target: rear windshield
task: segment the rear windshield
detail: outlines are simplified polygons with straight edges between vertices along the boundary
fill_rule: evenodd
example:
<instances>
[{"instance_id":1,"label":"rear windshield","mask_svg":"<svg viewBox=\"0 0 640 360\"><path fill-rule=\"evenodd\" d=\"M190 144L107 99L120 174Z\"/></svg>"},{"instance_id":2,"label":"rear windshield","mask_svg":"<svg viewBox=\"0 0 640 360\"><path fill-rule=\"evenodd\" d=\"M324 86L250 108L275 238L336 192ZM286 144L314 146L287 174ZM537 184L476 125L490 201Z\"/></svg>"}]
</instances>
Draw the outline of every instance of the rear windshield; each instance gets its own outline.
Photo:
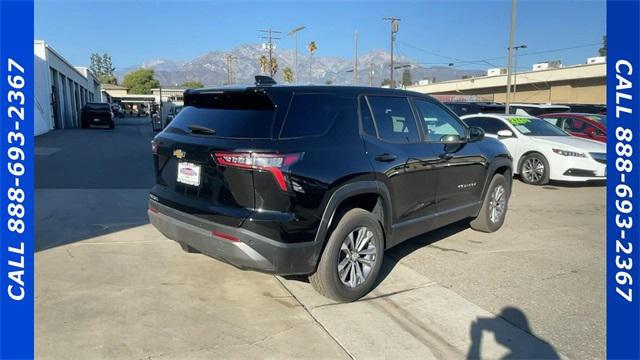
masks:
<instances>
[{"instance_id":1,"label":"rear windshield","mask_svg":"<svg viewBox=\"0 0 640 360\"><path fill-rule=\"evenodd\" d=\"M110 105L107 103L86 103L84 106L85 109L94 110L107 110L107 111L111 110Z\"/></svg>"},{"instance_id":2,"label":"rear windshield","mask_svg":"<svg viewBox=\"0 0 640 360\"><path fill-rule=\"evenodd\" d=\"M216 130L214 137L235 138L270 138L275 112L275 106L266 94L259 92L249 91L245 92L188 94L185 99L185 105L168 127L167 132L191 133L189 126L198 126Z\"/></svg>"}]
</instances>

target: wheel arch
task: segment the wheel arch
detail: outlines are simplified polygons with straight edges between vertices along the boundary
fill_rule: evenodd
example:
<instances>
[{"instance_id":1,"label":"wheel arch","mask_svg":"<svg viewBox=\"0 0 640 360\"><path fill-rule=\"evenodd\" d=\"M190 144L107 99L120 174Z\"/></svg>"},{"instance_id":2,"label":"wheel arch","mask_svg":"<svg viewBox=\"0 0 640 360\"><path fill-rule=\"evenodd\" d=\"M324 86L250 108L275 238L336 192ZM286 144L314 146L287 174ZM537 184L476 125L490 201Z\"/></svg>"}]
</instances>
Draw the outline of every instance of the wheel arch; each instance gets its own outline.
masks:
<instances>
[{"instance_id":1,"label":"wheel arch","mask_svg":"<svg viewBox=\"0 0 640 360\"><path fill-rule=\"evenodd\" d=\"M384 183L377 181L360 181L346 184L337 189L330 197L325 207L319 227L316 233L315 242L316 267L323 251L332 228L336 226L342 214L353 208L362 208L373 213L377 217L381 224L383 230L385 246L391 227L392 211L389 191L387 187Z\"/></svg>"}]
</instances>

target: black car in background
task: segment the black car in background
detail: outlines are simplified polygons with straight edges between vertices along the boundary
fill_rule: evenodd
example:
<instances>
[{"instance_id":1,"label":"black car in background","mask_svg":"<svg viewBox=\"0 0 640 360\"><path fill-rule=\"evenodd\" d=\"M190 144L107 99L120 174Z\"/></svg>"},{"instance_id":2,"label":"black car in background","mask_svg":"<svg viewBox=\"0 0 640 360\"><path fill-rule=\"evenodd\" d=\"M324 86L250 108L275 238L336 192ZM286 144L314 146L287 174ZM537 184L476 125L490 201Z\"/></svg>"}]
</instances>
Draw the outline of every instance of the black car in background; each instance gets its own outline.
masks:
<instances>
[{"instance_id":1,"label":"black car in background","mask_svg":"<svg viewBox=\"0 0 640 360\"><path fill-rule=\"evenodd\" d=\"M114 129L115 125L114 120L114 115L109 104L107 103L86 103L81 110L81 117L80 121L81 125L81 128L88 128L93 125L96 126L107 126L111 129Z\"/></svg>"},{"instance_id":2,"label":"black car in background","mask_svg":"<svg viewBox=\"0 0 640 360\"><path fill-rule=\"evenodd\" d=\"M457 116L462 116L470 114L485 113L505 113L505 105L501 104L481 102L444 102L445 105L454 112Z\"/></svg>"},{"instance_id":3,"label":"black car in background","mask_svg":"<svg viewBox=\"0 0 640 360\"><path fill-rule=\"evenodd\" d=\"M167 237L176 241L188 252L200 252L240 267L284 275L306 274L317 292L339 301L353 301L367 293L374 285L382 264L384 251L410 238L464 219L469 219L472 228L486 232L497 231L504 223L511 186L512 160L505 146L496 139L485 138L482 129L469 127L441 103L426 95L402 90L361 87L256 85L247 87L187 90L185 94L185 106L175 118L152 142L156 185L151 189L148 214L151 223Z\"/></svg>"}]
</instances>

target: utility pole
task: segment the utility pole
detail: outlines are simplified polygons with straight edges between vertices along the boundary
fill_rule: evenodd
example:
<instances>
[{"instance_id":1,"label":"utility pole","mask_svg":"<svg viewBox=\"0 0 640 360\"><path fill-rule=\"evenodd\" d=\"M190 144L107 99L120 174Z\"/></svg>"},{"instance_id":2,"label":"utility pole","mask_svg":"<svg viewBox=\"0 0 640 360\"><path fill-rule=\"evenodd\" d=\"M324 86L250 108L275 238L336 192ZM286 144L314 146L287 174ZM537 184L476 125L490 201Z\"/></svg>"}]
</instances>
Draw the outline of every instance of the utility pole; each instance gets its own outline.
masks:
<instances>
[{"instance_id":1,"label":"utility pole","mask_svg":"<svg viewBox=\"0 0 640 360\"><path fill-rule=\"evenodd\" d=\"M382 20L390 21L391 29L390 33L391 33L390 56L390 87L395 89L394 78L394 46L396 34L399 28L399 24L398 23L401 19L394 17L386 17Z\"/></svg>"},{"instance_id":2,"label":"utility pole","mask_svg":"<svg viewBox=\"0 0 640 360\"><path fill-rule=\"evenodd\" d=\"M233 55L228 55L224 58L226 59L227 73L227 85L231 85L233 82L232 62L236 59Z\"/></svg>"},{"instance_id":3,"label":"utility pole","mask_svg":"<svg viewBox=\"0 0 640 360\"><path fill-rule=\"evenodd\" d=\"M516 0L511 0L512 7L511 8L511 20L509 37L508 56L507 79L505 110L508 115L510 112L511 79L512 69L512 61L514 38L515 33L516 11Z\"/></svg>"},{"instance_id":4,"label":"utility pole","mask_svg":"<svg viewBox=\"0 0 640 360\"><path fill-rule=\"evenodd\" d=\"M373 63L369 63L369 86L371 87L373 86L373 82L375 71L374 72L375 66L375 64Z\"/></svg>"},{"instance_id":5,"label":"utility pole","mask_svg":"<svg viewBox=\"0 0 640 360\"><path fill-rule=\"evenodd\" d=\"M282 32L278 31L275 31L270 28L267 30L259 30L260 32L268 34L267 36L263 36L262 39L264 39L268 41L266 45L267 48L268 46L269 54L268 59L269 63L268 64L270 76L272 77L274 76L273 65L272 67L273 61L273 40L277 40L281 39L277 37L273 37L273 34L278 34Z\"/></svg>"},{"instance_id":6,"label":"utility pole","mask_svg":"<svg viewBox=\"0 0 640 360\"><path fill-rule=\"evenodd\" d=\"M294 69L295 69L293 77L294 79L294 84L298 79L298 32L306 28L307 27L303 25L296 28L287 33L288 36L294 35L295 43L294 65Z\"/></svg>"},{"instance_id":7,"label":"utility pole","mask_svg":"<svg viewBox=\"0 0 640 360\"><path fill-rule=\"evenodd\" d=\"M355 55L353 73L353 85L357 85L358 81L358 34L357 29L354 33L354 39Z\"/></svg>"}]
</instances>

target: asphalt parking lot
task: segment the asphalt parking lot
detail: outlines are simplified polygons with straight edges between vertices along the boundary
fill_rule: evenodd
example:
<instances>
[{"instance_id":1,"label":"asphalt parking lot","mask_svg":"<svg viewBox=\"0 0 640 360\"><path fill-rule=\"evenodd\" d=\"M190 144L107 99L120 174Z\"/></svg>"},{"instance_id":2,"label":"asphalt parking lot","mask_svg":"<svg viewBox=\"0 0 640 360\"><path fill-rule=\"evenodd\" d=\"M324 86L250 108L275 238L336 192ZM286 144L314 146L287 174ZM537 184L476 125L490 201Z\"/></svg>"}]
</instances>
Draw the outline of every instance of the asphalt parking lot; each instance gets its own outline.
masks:
<instances>
[{"instance_id":1,"label":"asphalt parking lot","mask_svg":"<svg viewBox=\"0 0 640 360\"><path fill-rule=\"evenodd\" d=\"M146 213L148 189L152 186L149 139L154 135L145 119L118 119L114 131L102 129L54 131L36 138L36 357L56 359L131 358L135 359L206 358L498 358L508 355L523 358L542 357L605 358L605 188L601 185L577 186L556 183L538 188L515 181L505 226L495 234L477 233L462 222L427 234L398 246L387 253L381 283L365 298L353 304L335 304L317 295L304 279L279 277L241 270L201 255L184 253L148 224Z\"/></svg>"}]
</instances>

